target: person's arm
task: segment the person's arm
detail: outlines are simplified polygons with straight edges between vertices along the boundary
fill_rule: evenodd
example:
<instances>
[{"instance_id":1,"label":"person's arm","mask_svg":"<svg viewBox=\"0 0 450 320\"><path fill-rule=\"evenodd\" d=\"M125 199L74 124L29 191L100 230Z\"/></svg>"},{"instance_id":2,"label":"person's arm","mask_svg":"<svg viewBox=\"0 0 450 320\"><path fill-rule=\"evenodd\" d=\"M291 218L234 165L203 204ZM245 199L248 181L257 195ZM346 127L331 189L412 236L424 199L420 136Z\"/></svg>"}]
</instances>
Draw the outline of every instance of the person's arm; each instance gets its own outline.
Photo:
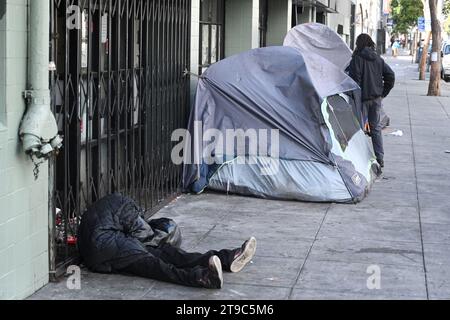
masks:
<instances>
[{"instance_id":1,"label":"person's arm","mask_svg":"<svg viewBox=\"0 0 450 320\"><path fill-rule=\"evenodd\" d=\"M360 87L361 85L362 73L362 69L360 65L360 60L358 57L354 57L351 62L349 68L349 75Z\"/></svg>"},{"instance_id":2,"label":"person's arm","mask_svg":"<svg viewBox=\"0 0 450 320\"><path fill-rule=\"evenodd\" d=\"M388 64L386 64L383 60L383 79L384 87L383 94L383 98L387 97L393 88L395 84L395 75L394 71L390 68Z\"/></svg>"}]
</instances>

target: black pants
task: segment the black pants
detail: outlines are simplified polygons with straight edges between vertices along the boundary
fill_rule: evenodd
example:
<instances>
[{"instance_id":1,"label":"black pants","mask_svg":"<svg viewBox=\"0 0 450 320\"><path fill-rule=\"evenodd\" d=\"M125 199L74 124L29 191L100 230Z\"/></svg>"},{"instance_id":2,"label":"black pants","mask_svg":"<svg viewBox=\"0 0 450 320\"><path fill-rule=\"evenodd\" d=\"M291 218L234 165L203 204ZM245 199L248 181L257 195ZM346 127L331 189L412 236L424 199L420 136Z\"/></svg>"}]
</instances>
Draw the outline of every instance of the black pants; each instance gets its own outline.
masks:
<instances>
[{"instance_id":1,"label":"black pants","mask_svg":"<svg viewBox=\"0 0 450 320\"><path fill-rule=\"evenodd\" d=\"M126 273L142 277L183 285L195 287L200 287L198 280L205 276L208 271L208 263L210 258L214 255L218 256L221 261L223 270L230 271L230 267L234 257L236 250L232 250L210 251L204 254L198 253L189 253L181 249L168 245L164 245L158 248L147 247L149 254L123 269L117 271L121 273Z\"/></svg>"},{"instance_id":2,"label":"black pants","mask_svg":"<svg viewBox=\"0 0 450 320\"><path fill-rule=\"evenodd\" d=\"M382 131L383 127L382 128L381 118L382 98L378 98L373 100L364 101L364 107L368 113L368 117L372 140L374 152L376 156L377 160L384 160L384 151Z\"/></svg>"}]
</instances>

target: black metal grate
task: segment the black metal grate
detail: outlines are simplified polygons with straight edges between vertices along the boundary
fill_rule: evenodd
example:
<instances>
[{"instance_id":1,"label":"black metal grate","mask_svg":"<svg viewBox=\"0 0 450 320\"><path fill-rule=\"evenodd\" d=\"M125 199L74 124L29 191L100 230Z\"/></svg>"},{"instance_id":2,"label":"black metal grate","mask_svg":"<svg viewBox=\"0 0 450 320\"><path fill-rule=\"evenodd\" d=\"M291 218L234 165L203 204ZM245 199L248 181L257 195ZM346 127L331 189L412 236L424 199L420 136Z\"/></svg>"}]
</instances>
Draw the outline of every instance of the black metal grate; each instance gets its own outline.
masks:
<instances>
[{"instance_id":1,"label":"black metal grate","mask_svg":"<svg viewBox=\"0 0 450 320\"><path fill-rule=\"evenodd\" d=\"M188 68L190 60L190 0L51 0L52 14L52 60L57 65L51 80L53 109L58 122L60 132L64 137L64 148L53 165L52 171L55 182L52 201L55 210L60 208L61 212L55 216L55 228L51 247L52 269L67 261L74 254L76 229L81 214L86 207L107 194L118 191L133 197L140 204L150 211L178 192L181 180L181 167L174 165L171 160L171 134L176 129L185 127L189 104L189 81L182 73Z\"/></svg>"}]
</instances>

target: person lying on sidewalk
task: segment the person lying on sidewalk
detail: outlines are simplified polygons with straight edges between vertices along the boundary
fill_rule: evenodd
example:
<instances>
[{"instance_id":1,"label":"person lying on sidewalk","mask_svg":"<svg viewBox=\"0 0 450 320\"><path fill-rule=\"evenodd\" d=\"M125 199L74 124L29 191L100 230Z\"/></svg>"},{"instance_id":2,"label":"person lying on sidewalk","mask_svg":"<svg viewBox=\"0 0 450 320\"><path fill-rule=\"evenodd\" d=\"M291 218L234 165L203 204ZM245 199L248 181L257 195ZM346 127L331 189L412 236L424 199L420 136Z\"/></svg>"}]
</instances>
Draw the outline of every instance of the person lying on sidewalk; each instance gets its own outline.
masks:
<instances>
[{"instance_id":1,"label":"person lying on sidewalk","mask_svg":"<svg viewBox=\"0 0 450 320\"><path fill-rule=\"evenodd\" d=\"M253 236L240 247L232 250L226 249L218 251L210 251L204 254L187 252L181 249L175 244L165 241L155 242L155 233L151 226L142 218L143 210L131 199L117 193L105 197L94 204L83 214L78 231L78 248L83 263L93 272L127 274L194 287L213 289L220 289L223 285L223 271L238 273L252 260L256 250L256 240Z\"/></svg>"},{"instance_id":2,"label":"person lying on sidewalk","mask_svg":"<svg viewBox=\"0 0 450 320\"><path fill-rule=\"evenodd\" d=\"M368 118L374 151L378 162L383 169L384 165L384 151L382 131L383 127L381 115L382 113L382 99L388 96L395 84L395 73L375 51L375 43L368 34L361 34L356 41L356 48L353 54L353 57L349 67L349 76L360 86L362 93L362 100L365 111L368 112Z\"/></svg>"}]
</instances>

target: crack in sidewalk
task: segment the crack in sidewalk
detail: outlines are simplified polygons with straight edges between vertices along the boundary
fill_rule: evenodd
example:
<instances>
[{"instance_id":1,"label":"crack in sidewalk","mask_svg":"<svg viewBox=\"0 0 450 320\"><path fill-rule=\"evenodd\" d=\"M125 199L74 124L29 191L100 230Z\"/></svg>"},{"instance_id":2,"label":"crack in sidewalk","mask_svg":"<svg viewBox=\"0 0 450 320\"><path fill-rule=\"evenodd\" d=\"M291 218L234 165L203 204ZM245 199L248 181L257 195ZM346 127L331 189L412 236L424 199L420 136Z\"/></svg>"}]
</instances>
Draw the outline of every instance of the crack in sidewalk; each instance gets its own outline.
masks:
<instances>
[{"instance_id":1,"label":"crack in sidewalk","mask_svg":"<svg viewBox=\"0 0 450 320\"><path fill-rule=\"evenodd\" d=\"M305 258L302 264L298 273L297 274L294 282L290 289L288 296L288 300L292 299L293 292L298 282L303 271L307 261L314 246L318 239L318 236L321 230L327 216L329 212L333 205L333 203L331 203L327 208L325 212L322 220L317 231Z\"/></svg>"},{"instance_id":2,"label":"crack in sidewalk","mask_svg":"<svg viewBox=\"0 0 450 320\"><path fill-rule=\"evenodd\" d=\"M412 120L411 107L409 98L409 94L408 87L406 87L406 97L408 108L409 123L410 127L411 143L412 150L414 170L414 175L416 191L417 201L417 205L419 220L420 239L421 241L422 255L424 275L425 285L427 300L431 299L430 298L428 284L427 268L426 267L425 253L423 237L423 231L421 213L421 208L419 195L418 178L417 173L416 158L416 154L414 146L414 140Z\"/></svg>"}]
</instances>

